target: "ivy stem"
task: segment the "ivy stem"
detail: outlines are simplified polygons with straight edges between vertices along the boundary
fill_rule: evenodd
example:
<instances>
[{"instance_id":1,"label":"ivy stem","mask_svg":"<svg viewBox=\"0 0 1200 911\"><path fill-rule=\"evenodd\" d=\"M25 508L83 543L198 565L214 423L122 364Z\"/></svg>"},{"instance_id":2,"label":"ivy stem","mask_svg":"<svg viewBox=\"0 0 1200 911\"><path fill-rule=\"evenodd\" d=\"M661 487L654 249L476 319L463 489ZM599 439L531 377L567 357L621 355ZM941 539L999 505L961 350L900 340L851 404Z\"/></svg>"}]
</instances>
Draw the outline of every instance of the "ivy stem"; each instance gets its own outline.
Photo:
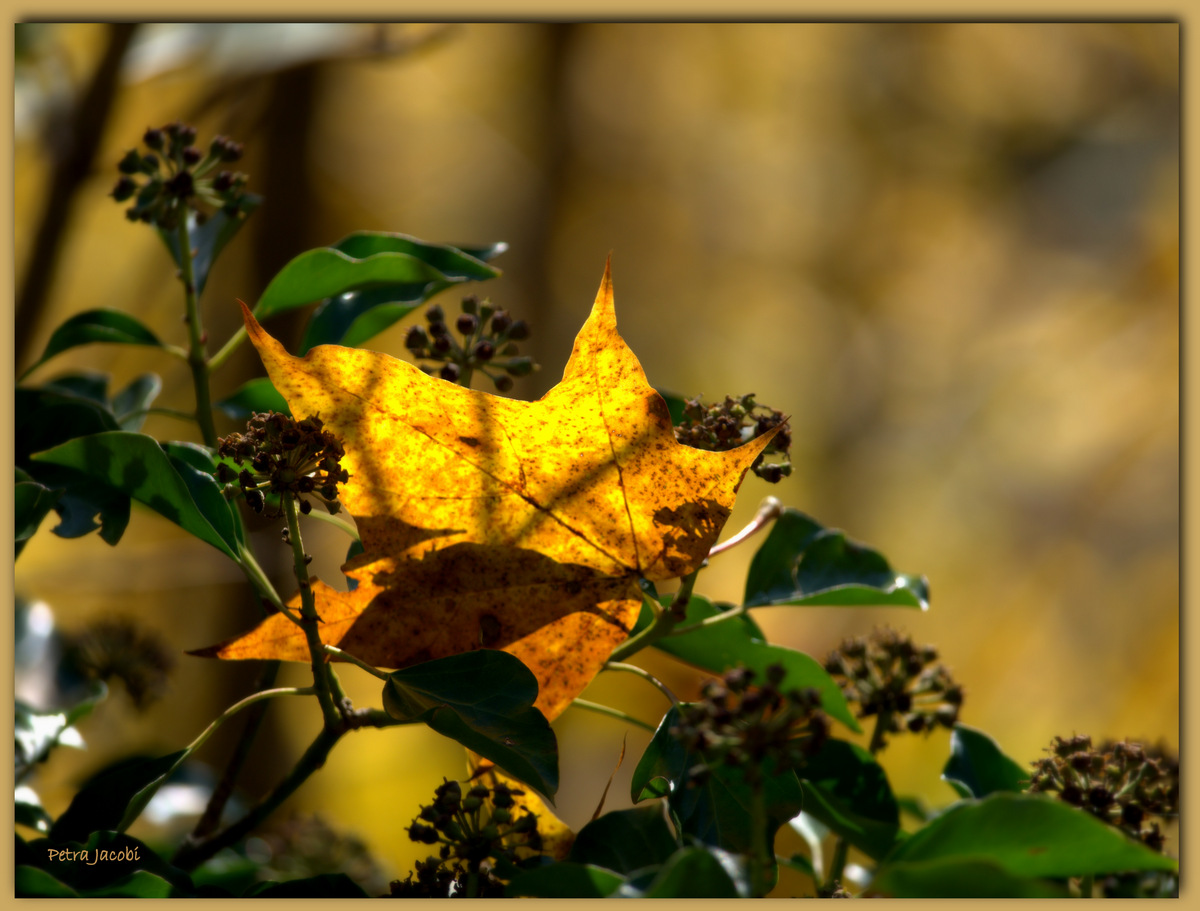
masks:
<instances>
[{"instance_id":1,"label":"ivy stem","mask_svg":"<svg viewBox=\"0 0 1200 911\"><path fill-rule=\"evenodd\" d=\"M868 749L871 754L875 755L883 748L885 737L891 721L891 712L887 710L881 710L877 717Z\"/></svg>"},{"instance_id":2,"label":"ivy stem","mask_svg":"<svg viewBox=\"0 0 1200 911\"><path fill-rule=\"evenodd\" d=\"M604 666L604 670L624 671L635 674L645 679L660 690L670 701L674 706L679 704L678 698L659 680L643 668L634 665L616 662L610 660Z\"/></svg>"},{"instance_id":3,"label":"ivy stem","mask_svg":"<svg viewBox=\"0 0 1200 911\"><path fill-rule=\"evenodd\" d=\"M828 881L831 885L836 882L840 887L848 852L848 844L843 837L837 836ZM869 752L874 756L883 748L887 731L890 726L891 717L892 713L888 710L881 710L877 716L868 748Z\"/></svg>"},{"instance_id":4,"label":"ivy stem","mask_svg":"<svg viewBox=\"0 0 1200 911\"><path fill-rule=\"evenodd\" d=\"M326 653L343 659L357 666L368 673L377 678L385 681L389 679L389 675L362 660L339 648L332 645L325 644L323 648Z\"/></svg>"},{"instance_id":5,"label":"ivy stem","mask_svg":"<svg viewBox=\"0 0 1200 911\"><path fill-rule=\"evenodd\" d=\"M248 546L244 546L239 549L240 565L248 579L259 594L271 602L273 606L282 611L284 607L283 601L269 580Z\"/></svg>"},{"instance_id":6,"label":"ivy stem","mask_svg":"<svg viewBox=\"0 0 1200 911\"><path fill-rule=\"evenodd\" d=\"M732 609L674 629L668 634L674 636L683 635L698 629L724 622L747 613L748 608L744 605L740 605Z\"/></svg>"},{"instance_id":7,"label":"ivy stem","mask_svg":"<svg viewBox=\"0 0 1200 911\"><path fill-rule=\"evenodd\" d=\"M709 559L738 545L764 528L782 513L784 509L781 501L773 496L769 496L762 501L756 514L750 523L729 539L714 546L709 553Z\"/></svg>"},{"instance_id":8,"label":"ivy stem","mask_svg":"<svg viewBox=\"0 0 1200 911\"><path fill-rule=\"evenodd\" d=\"M829 872L826 883L829 888L839 888L843 886L842 880L848 853L848 843L839 836L836 841Z\"/></svg>"},{"instance_id":9,"label":"ivy stem","mask_svg":"<svg viewBox=\"0 0 1200 911\"><path fill-rule=\"evenodd\" d=\"M301 624L309 647L315 691L324 717L326 730L338 730L341 726L341 715L334 703L331 669L325 656L324 645L320 638L318 627L320 620L315 607L315 599L309 579L306 556L303 546L298 519L298 510L295 498L286 494L280 498L287 518L289 537L293 553L295 574L300 587L301 601Z\"/></svg>"},{"instance_id":10,"label":"ivy stem","mask_svg":"<svg viewBox=\"0 0 1200 911\"><path fill-rule=\"evenodd\" d=\"M212 413L211 396L209 386L209 368L205 351L205 340L195 283L192 248L186 212L179 220L178 239L180 250L180 278L184 286L189 342L187 358L192 373L196 404L196 420L199 425L204 443L214 450L218 444Z\"/></svg>"},{"instance_id":11,"label":"ivy stem","mask_svg":"<svg viewBox=\"0 0 1200 911\"><path fill-rule=\"evenodd\" d=\"M645 599L655 613L655 619L650 625L621 644L610 655L609 661L621 661L670 634L686 615L687 609L699 570L699 568L681 578L681 583L669 606L665 610L655 601L649 598Z\"/></svg>"},{"instance_id":12,"label":"ivy stem","mask_svg":"<svg viewBox=\"0 0 1200 911\"><path fill-rule=\"evenodd\" d=\"M657 730L654 726L615 708L575 697L572 704L577 707L618 719L651 732Z\"/></svg>"}]
</instances>

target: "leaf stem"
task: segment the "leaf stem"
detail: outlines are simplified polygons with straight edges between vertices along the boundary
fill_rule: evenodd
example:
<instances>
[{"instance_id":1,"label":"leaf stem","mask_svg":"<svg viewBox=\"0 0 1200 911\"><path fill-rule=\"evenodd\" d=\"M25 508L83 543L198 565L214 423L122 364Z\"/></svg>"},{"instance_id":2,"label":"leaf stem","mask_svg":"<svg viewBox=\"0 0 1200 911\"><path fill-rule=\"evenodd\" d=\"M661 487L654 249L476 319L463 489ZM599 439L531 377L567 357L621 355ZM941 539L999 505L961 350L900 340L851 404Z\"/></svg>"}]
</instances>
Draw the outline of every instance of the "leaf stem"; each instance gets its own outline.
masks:
<instances>
[{"instance_id":1,"label":"leaf stem","mask_svg":"<svg viewBox=\"0 0 1200 911\"><path fill-rule=\"evenodd\" d=\"M204 744L215 731L227 720L244 708L266 699L290 695L309 695L313 692L312 688L285 687L266 690L254 693L231 706L209 724L207 728L184 750L170 768L136 794L129 804L118 828L119 831L125 831L140 814L159 788L184 761Z\"/></svg>"},{"instance_id":2,"label":"leaf stem","mask_svg":"<svg viewBox=\"0 0 1200 911\"><path fill-rule=\"evenodd\" d=\"M732 609L674 629L668 634L672 636L684 635L695 630L720 623L746 614L748 609L746 605L740 605Z\"/></svg>"},{"instance_id":3,"label":"leaf stem","mask_svg":"<svg viewBox=\"0 0 1200 911\"><path fill-rule=\"evenodd\" d=\"M617 662L610 660L604 666L604 670L624 671L635 674L645 679L660 690L670 701L674 706L679 704L678 698L659 680L643 668L634 665Z\"/></svg>"},{"instance_id":4,"label":"leaf stem","mask_svg":"<svg viewBox=\"0 0 1200 911\"><path fill-rule=\"evenodd\" d=\"M389 675L362 660L339 648L328 644L324 644L324 651L328 654L336 656L353 664L375 677L385 681L389 679Z\"/></svg>"},{"instance_id":5,"label":"leaf stem","mask_svg":"<svg viewBox=\"0 0 1200 911\"><path fill-rule=\"evenodd\" d=\"M205 444L214 450L217 446L217 437L213 421L208 367L205 349L205 341L195 284L191 241L186 212L179 220L178 239L180 250L180 278L184 286L189 342L187 358L192 373L196 404L196 418Z\"/></svg>"},{"instance_id":6,"label":"leaf stem","mask_svg":"<svg viewBox=\"0 0 1200 911\"><path fill-rule=\"evenodd\" d=\"M670 634L681 620L685 617L698 572L700 568L682 577L680 586L668 608L664 609L652 599L644 596L644 600L650 605L655 614L654 622L614 649L610 656L609 661L621 661Z\"/></svg>"},{"instance_id":7,"label":"leaf stem","mask_svg":"<svg viewBox=\"0 0 1200 911\"><path fill-rule=\"evenodd\" d=\"M335 705L330 670L318 629L320 619L315 608L315 600L307 569L307 557L304 551L298 519L298 510L295 498L285 494L281 499L287 519L290 541L293 553L295 574L300 587L301 601L301 625L309 647L315 691L324 717L326 730L340 729L341 714Z\"/></svg>"},{"instance_id":8,"label":"leaf stem","mask_svg":"<svg viewBox=\"0 0 1200 911\"><path fill-rule=\"evenodd\" d=\"M355 540L361 541L359 533L355 526L334 515L314 509L309 515L309 518L325 522L339 528Z\"/></svg>"},{"instance_id":9,"label":"leaf stem","mask_svg":"<svg viewBox=\"0 0 1200 911\"><path fill-rule=\"evenodd\" d=\"M210 372L218 370L247 337L247 330L243 324L229 339L208 361L208 368Z\"/></svg>"},{"instance_id":10,"label":"leaf stem","mask_svg":"<svg viewBox=\"0 0 1200 911\"><path fill-rule=\"evenodd\" d=\"M579 698L575 698L572 703L574 706L618 719L651 732L657 730L654 726L615 708Z\"/></svg>"},{"instance_id":11,"label":"leaf stem","mask_svg":"<svg viewBox=\"0 0 1200 911\"><path fill-rule=\"evenodd\" d=\"M709 553L709 559L738 545L761 530L781 514L784 508L780 500L773 496L769 496L762 501L756 514L749 524L729 539L714 546Z\"/></svg>"},{"instance_id":12,"label":"leaf stem","mask_svg":"<svg viewBox=\"0 0 1200 911\"><path fill-rule=\"evenodd\" d=\"M841 888L848 854L848 844L845 839L839 836L836 841L830 867L830 871L826 881L826 887L830 889Z\"/></svg>"}]
</instances>

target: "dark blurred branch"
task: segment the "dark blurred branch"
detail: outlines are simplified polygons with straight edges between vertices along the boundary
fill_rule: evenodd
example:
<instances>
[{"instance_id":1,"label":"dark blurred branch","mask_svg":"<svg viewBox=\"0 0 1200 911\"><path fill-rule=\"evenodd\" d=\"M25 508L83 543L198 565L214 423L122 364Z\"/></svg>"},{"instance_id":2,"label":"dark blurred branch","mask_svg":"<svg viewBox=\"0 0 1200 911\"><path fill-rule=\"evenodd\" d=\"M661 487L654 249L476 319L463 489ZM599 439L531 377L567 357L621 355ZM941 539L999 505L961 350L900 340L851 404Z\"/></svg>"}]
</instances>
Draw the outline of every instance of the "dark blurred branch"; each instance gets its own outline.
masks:
<instances>
[{"instance_id":1,"label":"dark blurred branch","mask_svg":"<svg viewBox=\"0 0 1200 911\"><path fill-rule=\"evenodd\" d=\"M55 159L48 196L16 302L14 346L20 369L22 359L30 356L29 343L53 280L59 260L64 229L69 221L74 195L91 171L114 101L121 63L137 27L134 23L113 23L108 26L108 40L101 59L86 89L81 93L68 121L69 132L65 149L51 149Z\"/></svg>"}]
</instances>

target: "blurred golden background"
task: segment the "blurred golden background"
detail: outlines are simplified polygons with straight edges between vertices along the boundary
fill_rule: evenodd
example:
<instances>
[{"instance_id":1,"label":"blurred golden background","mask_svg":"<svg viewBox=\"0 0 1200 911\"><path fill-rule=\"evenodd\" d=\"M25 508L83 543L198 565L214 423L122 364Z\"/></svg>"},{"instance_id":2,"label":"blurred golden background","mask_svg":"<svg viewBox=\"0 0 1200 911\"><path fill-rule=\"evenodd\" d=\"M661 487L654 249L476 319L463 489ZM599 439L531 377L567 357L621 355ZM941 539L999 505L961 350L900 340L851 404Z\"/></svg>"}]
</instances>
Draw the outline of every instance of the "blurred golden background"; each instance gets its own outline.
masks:
<instances>
[{"instance_id":1,"label":"blurred golden background","mask_svg":"<svg viewBox=\"0 0 1200 911\"><path fill-rule=\"evenodd\" d=\"M216 266L202 301L213 351L240 323L234 298L253 302L289 258L362 228L459 244L508 241L501 278L476 288L533 325L532 352L544 368L512 393L534 399L555 383L611 253L620 329L656 386L709 399L748 392L792 417L794 475L774 487L749 476L728 531L739 529L769 493L883 552L897 570L929 576L932 610L766 608L754 612L771 639L821 658L844 638L886 622L936 646L967 692L961 720L988 732L1020 763L1032 761L1057 733L1179 743L1179 26L1171 24L859 24L23 25L16 28L16 373L35 361L56 324L85 308L126 308L168 342L182 343L181 294L161 242L108 198L120 156L149 128L178 118L245 143L249 188L267 200ZM46 602L65 631L108 612L134 614L160 632L179 655L168 695L142 715L118 691L81 726L87 752L59 751L34 782L52 814L61 810L82 777L122 754L177 750L250 686L255 670L182 655L251 626L255 601L233 566L156 515L137 508L121 544L55 538L51 514L15 565L17 596ZM425 850L403 832L442 775L462 775L462 750L424 728L356 732L284 810L318 814L338 831L358 833L389 874L402 878ZM574 828L588 820L621 750L622 723L572 710L557 723L564 780L557 807ZM152 349L93 345L54 359L30 380L81 367L108 372L116 389L146 370L163 375L163 407L192 408L190 376ZM321 722L315 703L288 699L272 705L245 784L256 795L289 769ZM896 737L881 758L895 790L940 806L955 796L938 778L950 739ZM585 694L656 723L662 698L628 675L609 675ZM712 561L696 591L736 602L756 540ZM319 577L337 580L347 539L323 525L308 542ZM257 524L257 552L286 591L289 555L271 523ZM261 369L248 345L213 382L218 400ZM629 749L606 806L628 805L628 779L649 735L629 727ZM694 693L699 677L668 659L639 655L679 693ZM376 680L349 669L342 674L357 704L380 704ZM144 430L160 438L199 440L191 425L152 416ZM368 345L399 356L413 315ZM233 723L201 757L219 766L233 743ZM278 320L269 328L294 346L301 323ZM74 174L64 166L93 135L96 147ZM303 684L306 668L294 666L281 682Z\"/></svg>"}]
</instances>

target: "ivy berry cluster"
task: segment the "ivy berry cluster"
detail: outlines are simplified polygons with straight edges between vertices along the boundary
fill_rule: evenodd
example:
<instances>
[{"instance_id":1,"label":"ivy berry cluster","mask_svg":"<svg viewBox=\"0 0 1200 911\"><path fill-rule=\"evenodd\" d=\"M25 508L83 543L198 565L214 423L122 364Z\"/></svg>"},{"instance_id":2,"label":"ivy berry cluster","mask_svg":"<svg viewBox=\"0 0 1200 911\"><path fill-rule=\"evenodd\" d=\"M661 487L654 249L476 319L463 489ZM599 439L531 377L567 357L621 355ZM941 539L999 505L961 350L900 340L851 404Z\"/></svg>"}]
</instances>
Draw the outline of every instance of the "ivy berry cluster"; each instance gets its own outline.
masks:
<instances>
[{"instance_id":1,"label":"ivy berry cluster","mask_svg":"<svg viewBox=\"0 0 1200 911\"><path fill-rule=\"evenodd\" d=\"M245 188L248 178L245 174L224 169L221 165L238 161L243 155L243 145L223 136L215 136L205 152L195 145L197 130L189 125L173 122L159 128L147 129L142 141L149 150L146 154L131 148L117 165L121 175L110 194L118 203L133 198L134 203L125 213L128 220L145 222L166 230L176 229L188 210L195 211L197 223L203 223L208 216L201 203L235 217L246 203Z\"/></svg>"},{"instance_id":2,"label":"ivy berry cluster","mask_svg":"<svg viewBox=\"0 0 1200 911\"><path fill-rule=\"evenodd\" d=\"M493 874L510 875L520 863L519 850L541 853L542 845L535 815L526 811L516 814L516 798L526 793L497 782L494 788L474 785L464 794L460 782L444 780L436 789L433 804L423 807L408 829L410 840L430 845L440 844L439 860L432 857L417 865L415 882L411 873L406 881L392 883L392 894L413 897L445 897L449 894L471 897L503 895L503 884Z\"/></svg>"},{"instance_id":3,"label":"ivy berry cluster","mask_svg":"<svg viewBox=\"0 0 1200 911\"><path fill-rule=\"evenodd\" d=\"M682 421L675 428L676 439L685 445L708 451L726 451L737 447L786 422L785 416L779 411L756 403L754 393L736 397L726 396L723 402L705 405L699 396L686 401ZM789 428L783 427L751 467L754 473L770 483L777 483L792 472L789 453L791 440ZM769 454L780 455L783 461L768 464L764 457Z\"/></svg>"},{"instance_id":4,"label":"ivy berry cluster","mask_svg":"<svg viewBox=\"0 0 1200 911\"><path fill-rule=\"evenodd\" d=\"M261 514L265 505L265 493L288 495L300 501L300 511L305 514L311 512L311 503L303 495L319 499L331 515L341 510L337 498L337 483L347 483L350 474L339 465L345 451L337 437L323 429L323 422L316 415L296 422L292 417L276 412L254 414L248 423L246 433L234 433L219 440L218 454L240 466L249 465L236 474L225 462L218 465L218 477L232 493L232 482L235 478L250 507Z\"/></svg>"},{"instance_id":5,"label":"ivy berry cluster","mask_svg":"<svg viewBox=\"0 0 1200 911\"><path fill-rule=\"evenodd\" d=\"M681 704L679 722L669 732L690 752L700 757L700 761L688 770L689 785L701 785L711 776L713 769L721 765L742 768L748 783L753 787L761 785L764 763L778 771L796 766L819 749L828 735L828 723L820 707L819 692L813 688L780 690L787 671L782 665L774 664L765 669L765 681L760 685L753 684L757 676L751 668L738 667L727 670L720 680L709 680L702 688L700 702Z\"/></svg>"},{"instance_id":6,"label":"ivy berry cluster","mask_svg":"<svg viewBox=\"0 0 1200 911\"><path fill-rule=\"evenodd\" d=\"M957 721L963 698L963 691L943 665L933 663L939 658L936 648L930 645L916 647L910 637L883 627L866 636L847 639L826 658L825 669L839 684L848 702L858 704L858 718L877 716L884 720L877 729L871 752L886 746L886 733L929 733L938 725L951 729Z\"/></svg>"},{"instance_id":7,"label":"ivy berry cluster","mask_svg":"<svg viewBox=\"0 0 1200 911\"><path fill-rule=\"evenodd\" d=\"M405 341L406 346L417 358L439 362L443 366L419 365L429 375L437 375L450 382L468 381L476 369L488 376L498 391L505 392L513 387L513 377L527 376L537 368L532 359L518 354L517 342L529 339L531 332L525 320L514 320L507 311L495 308L488 300L480 301L476 295L468 295L461 300L461 312L454 324L458 337L449 328L444 310L435 303L425 310L428 329L418 325L410 328Z\"/></svg>"},{"instance_id":8,"label":"ivy berry cluster","mask_svg":"<svg viewBox=\"0 0 1200 911\"><path fill-rule=\"evenodd\" d=\"M1035 761L1028 791L1056 794L1061 801L1084 809L1157 851L1163 851L1164 837L1158 822L1149 817L1165 818L1177 815L1179 807L1178 759L1135 742L1104 743L1094 749L1090 736L1078 735L1068 738L1054 737L1046 758Z\"/></svg>"}]
</instances>

